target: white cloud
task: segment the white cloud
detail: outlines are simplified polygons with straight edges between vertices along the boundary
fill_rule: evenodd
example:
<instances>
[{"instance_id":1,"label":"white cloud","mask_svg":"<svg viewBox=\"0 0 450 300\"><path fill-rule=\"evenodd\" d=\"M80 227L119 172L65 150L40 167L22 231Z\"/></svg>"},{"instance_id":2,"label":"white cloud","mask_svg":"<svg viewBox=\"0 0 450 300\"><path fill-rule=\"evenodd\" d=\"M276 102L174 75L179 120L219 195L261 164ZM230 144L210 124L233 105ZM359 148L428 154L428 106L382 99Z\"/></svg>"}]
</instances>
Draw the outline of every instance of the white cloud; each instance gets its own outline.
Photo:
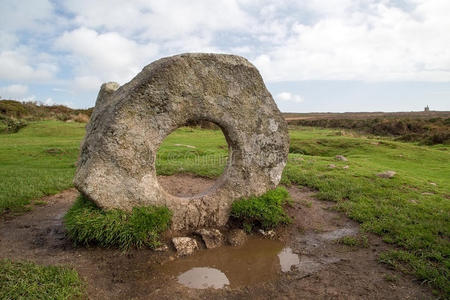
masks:
<instances>
[{"instance_id":1,"label":"white cloud","mask_svg":"<svg viewBox=\"0 0 450 300\"><path fill-rule=\"evenodd\" d=\"M0 52L3 51L11 49L16 46L16 45L18 42L18 38L13 34L0 29L0 42L1 40L0 47Z\"/></svg>"},{"instance_id":2,"label":"white cloud","mask_svg":"<svg viewBox=\"0 0 450 300\"><path fill-rule=\"evenodd\" d=\"M366 80L389 81L395 80L450 81L450 56L448 52L450 45L450 18L442 11L450 12L450 1L415 1L416 6L409 12L394 6L387 1L367 1L364 6L360 4L365 2L341 0L342 5L332 5L341 9L329 10L329 1L312 1L315 10L321 18L309 26L298 22L291 27L289 36L282 45L276 45L252 60L262 71L265 78L270 81L325 80Z\"/></svg>"},{"instance_id":3,"label":"white cloud","mask_svg":"<svg viewBox=\"0 0 450 300\"><path fill-rule=\"evenodd\" d=\"M11 51L6 51L0 52L0 79L16 81L18 80L29 81L38 80L36 81L47 80L53 78L58 69L57 65L48 61L48 57L44 57L44 54L40 55L32 52L33 51L20 51L13 50ZM32 63L32 58L38 62Z\"/></svg>"},{"instance_id":4,"label":"white cloud","mask_svg":"<svg viewBox=\"0 0 450 300\"><path fill-rule=\"evenodd\" d=\"M304 100L300 95L294 94L287 92L282 92L277 95L276 94L276 99L280 101L296 103L300 103L304 101Z\"/></svg>"},{"instance_id":5,"label":"white cloud","mask_svg":"<svg viewBox=\"0 0 450 300\"><path fill-rule=\"evenodd\" d=\"M55 88L57 87L50 89L55 92L66 93L70 93L71 91L67 89L61 88Z\"/></svg>"},{"instance_id":6,"label":"white cloud","mask_svg":"<svg viewBox=\"0 0 450 300\"><path fill-rule=\"evenodd\" d=\"M50 106L56 104L53 100L52 98L48 98L42 103L45 105Z\"/></svg>"},{"instance_id":7,"label":"white cloud","mask_svg":"<svg viewBox=\"0 0 450 300\"><path fill-rule=\"evenodd\" d=\"M50 29L50 23L55 24L55 19L53 5L47 0L20 1L14 0L2 0L0 3L0 27L4 30L17 31L17 30L40 31L44 29Z\"/></svg>"},{"instance_id":8,"label":"white cloud","mask_svg":"<svg viewBox=\"0 0 450 300\"><path fill-rule=\"evenodd\" d=\"M98 78L94 76L79 76L81 77L76 77L74 80L74 85L76 89L79 89L85 91L97 91L99 90L102 83L102 81Z\"/></svg>"},{"instance_id":9,"label":"white cloud","mask_svg":"<svg viewBox=\"0 0 450 300\"><path fill-rule=\"evenodd\" d=\"M19 84L14 84L12 85L11 85L0 87L0 94L1 98L6 99L20 99L26 95L28 91L28 86Z\"/></svg>"},{"instance_id":10,"label":"white cloud","mask_svg":"<svg viewBox=\"0 0 450 300\"><path fill-rule=\"evenodd\" d=\"M0 80L2 85L15 84L43 83L76 93L97 91L101 82L116 81L122 84L131 79L147 64L160 57L183 52L220 52L233 53L246 56L259 68L266 82L313 80L419 81L450 82L450 17L450 0L333 0L310 0L306 1L286 0L219 0L215 1L199 0L186 1L138 0L123 1L117 0L69 0L62 2L47 0L22 1L0 0ZM276 98L288 105L301 102L301 96L291 94L290 99Z\"/></svg>"},{"instance_id":11,"label":"white cloud","mask_svg":"<svg viewBox=\"0 0 450 300\"><path fill-rule=\"evenodd\" d=\"M66 32L57 40L55 45L59 49L69 53L69 59L72 63L77 77L75 84L82 87L93 88L87 84L90 78L97 84L100 80L105 81L117 81L122 83L130 79L140 71L142 67L154 60L158 47L155 43L148 43L140 44L133 40L128 39L117 33L111 32L100 34L94 30L86 28L79 28L72 31Z\"/></svg>"},{"instance_id":12,"label":"white cloud","mask_svg":"<svg viewBox=\"0 0 450 300\"><path fill-rule=\"evenodd\" d=\"M73 107L73 103L68 101L62 101L64 102L56 101L55 101L51 98L47 98L45 101L41 102L39 102L40 104L48 106L59 105L63 105L69 107ZM33 98L34 99L35 99L34 95Z\"/></svg>"},{"instance_id":13,"label":"white cloud","mask_svg":"<svg viewBox=\"0 0 450 300\"><path fill-rule=\"evenodd\" d=\"M32 96L28 96L21 99L22 101L29 102L36 102L36 96L34 95L30 95Z\"/></svg>"},{"instance_id":14,"label":"white cloud","mask_svg":"<svg viewBox=\"0 0 450 300\"><path fill-rule=\"evenodd\" d=\"M109 31L120 32L128 36L137 36L141 38L165 40L176 39L195 33L196 37L203 36L203 32L210 32L224 30L246 30L252 22L253 18L242 9L236 0L217 0L213 2L201 0L144 1L138 0L133 1L105 0L96 1L84 0L70 0L64 2L65 8L75 14L75 22L80 26Z\"/></svg>"}]
</instances>

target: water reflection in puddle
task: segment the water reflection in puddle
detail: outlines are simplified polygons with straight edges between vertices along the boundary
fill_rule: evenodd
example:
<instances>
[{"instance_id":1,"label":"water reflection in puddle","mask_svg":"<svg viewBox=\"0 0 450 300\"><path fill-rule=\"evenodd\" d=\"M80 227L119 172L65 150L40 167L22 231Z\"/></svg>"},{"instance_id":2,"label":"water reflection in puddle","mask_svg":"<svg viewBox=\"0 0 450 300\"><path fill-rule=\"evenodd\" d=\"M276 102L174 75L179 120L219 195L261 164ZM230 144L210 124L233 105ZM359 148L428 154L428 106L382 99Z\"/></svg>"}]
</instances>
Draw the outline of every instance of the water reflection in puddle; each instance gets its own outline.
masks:
<instances>
[{"instance_id":1,"label":"water reflection in puddle","mask_svg":"<svg viewBox=\"0 0 450 300\"><path fill-rule=\"evenodd\" d=\"M291 271L291 268L296 266L299 265L300 261L299 257L297 254L293 253L291 248L288 247L283 249L282 250L278 255L282 272L287 272Z\"/></svg>"},{"instance_id":2,"label":"water reflection in puddle","mask_svg":"<svg viewBox=\"0 0 450 300\"><path fill-rule=\"evenodd\" d=\"M203 289L206 288L222 288L228 285L232 287L251 285L260 282L268 281L278 276L280 271L285 272L290 271L292 266L298 265L300 261L298 255L293 253L291 248L283 248L283 243L278 241L255 238L250 238L245 245L239 248L224 246L219 248L199 251L192 256L178 259L162 266L163 272L177 278L179 283L191 288Z\"/></svg>"},{"instance_id":3,"label":"water reflection in puddle","mask_svg":"<svg viewBox=\"0 0 450 300\"><path fill-rule=\"evenodd\" d=\"M190 288L201 289L212 288L219 289L225 286L230 284L229 280L224 273L219 270L214 268L204 267L197 267L185 272L178 276L178 282L185 286Z\"/></svg>"}]
</instances>

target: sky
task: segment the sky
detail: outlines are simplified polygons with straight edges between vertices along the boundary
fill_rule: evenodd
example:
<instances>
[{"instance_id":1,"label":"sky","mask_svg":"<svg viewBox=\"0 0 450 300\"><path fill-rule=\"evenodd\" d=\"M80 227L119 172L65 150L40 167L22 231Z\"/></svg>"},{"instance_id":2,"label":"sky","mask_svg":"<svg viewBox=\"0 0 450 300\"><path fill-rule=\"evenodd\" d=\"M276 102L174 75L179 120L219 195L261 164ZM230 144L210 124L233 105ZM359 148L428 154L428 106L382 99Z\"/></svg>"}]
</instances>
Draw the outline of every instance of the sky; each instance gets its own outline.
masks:
<instances>
[{"instance_id":1,"label":"sky","mask_svg":"<svg viewBox=\"0 0 450 300\"><path fill-rule=\"evenodd\" d=\"M422 110L428 104L432 110L450 110L450 0L444 0L227 0L127 0L70 0L64 1L34 0L30 1L0 0L0 96L4 99L15 99L23 101L37 101L47 104L62 104L76 108L86 108L94 106L101 83L113 81L123 84L129 81L146 65L160 58L186 52L206 52L234 54L244 56L257 67L281 111L288 112L411 111Z\"/></svg>"}]
</instances>

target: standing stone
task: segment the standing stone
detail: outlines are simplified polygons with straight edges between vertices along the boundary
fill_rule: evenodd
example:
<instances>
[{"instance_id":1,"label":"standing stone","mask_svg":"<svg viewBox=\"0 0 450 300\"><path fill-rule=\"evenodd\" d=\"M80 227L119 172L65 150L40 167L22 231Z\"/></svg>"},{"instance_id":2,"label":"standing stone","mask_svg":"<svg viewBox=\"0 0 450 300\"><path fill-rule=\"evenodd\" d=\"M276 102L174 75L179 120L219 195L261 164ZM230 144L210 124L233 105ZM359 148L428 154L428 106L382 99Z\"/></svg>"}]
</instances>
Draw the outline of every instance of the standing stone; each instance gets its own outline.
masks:
<instances>
[{"instance_id":1,"label":"standing stone","mask_svg":"<svg viewBox=\"0 0 450 300\"><path fill-rule=\"evenodd\" d=\"M87 128L86 136L82 144L74 184L79 191L104 209L115 209L130 210L135 206L165 205L173 212L172 230L190 230L203 227L221 227L227 222L232 202L242 197L260 195L278 185L287 159L289 139L286 123L256 68L244 58L232 55L198 53L177 55L158 60L145 67L135 78L123 86L113 83L102 84L94 110ZM190 122L201 120L213 122L221 128L229 147L229 158L223 174L210 189L199 195L188 198L177 197L169 194L158 183L155 168L156 153L163 140L174 130Z\"/></svg>"}]
</instances>

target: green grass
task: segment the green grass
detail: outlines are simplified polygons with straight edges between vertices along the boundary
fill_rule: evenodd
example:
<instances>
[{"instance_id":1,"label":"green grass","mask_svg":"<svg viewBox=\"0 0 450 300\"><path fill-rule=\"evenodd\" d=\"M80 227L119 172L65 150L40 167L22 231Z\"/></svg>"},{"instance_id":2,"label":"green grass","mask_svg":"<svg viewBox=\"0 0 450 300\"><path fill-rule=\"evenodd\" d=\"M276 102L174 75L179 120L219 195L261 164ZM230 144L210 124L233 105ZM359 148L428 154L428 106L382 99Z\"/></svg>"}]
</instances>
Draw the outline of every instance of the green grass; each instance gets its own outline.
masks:
<instances>
[{"instance_id":1,"label":"green grass","mask_svg":"<svg viewBox=\"0 0 450 300\"><path fill-rule=\"evenodd\" d=\"M306 128L294 128L290 130L291 143L289 161L282 177L282 183L286 185L292 184L314 188L319 199L335 201L337 208L361 223L362 230L377 234L394 247L392 251L383 254L380 258L382 262L405 272L413 274L420 280L429 283L446 295L450 295L450 156L449 147L445 145L425 146L388 140L342 135L341 130ZM79 146L84 130L82 124L47 121L30 124L16 134L0 135L0 211L22 209L30 200L70 187ZM165 140L158 154L157 173L168 175L181 172L196 174L207 177L216 177L223 171L227 154L226 142L219 130L183 128L173 133ZM393 179L378 178L375 174L388 170L397 171ZM350 161L344 162L335 160L334 155L345 155ZM332 163L337 167L332 169L327 166ZM61 149L62 153L53 150L49 152L53 148ZM189 145L196 147L179 146L175 144ZM226 157L220 161L217 157ZM349 168L343 169L346 164Z\"/></svg>"},{"instance_id":2,"label":"green grass","mask_svg":"<svg viewBox=\"0 0 450 300\"><path fill-rule=\"evenodd\" d=\"M228 155L228 147L224 135L220 130L202 129L195 129L187 127L182 127L171 134L164 140L158 152L157 157L156 167L158 175L171 175L177 173L191 173L199 176L211 178L218 177L223 171L227 161Z\"/></svg>"},{"instance_id":3,"label":"green grass","mask_svg":"<svg viewBox=\"0 0 450 300\"><path fill-rule=\"evenodd\" d=\"M118 247L125 250L131 247L135 247L139 248L145 246L153 248L160 246L159 235L167 229L171 218L171 213L167 207L137 207L133 208L132 212L126 212L119 210L113 210L105 211L100 209L91 201L80 195L74 204L64 217L64 223L69 237L77 244L86 245L93 244L105 247Z\"/></svg>"},{"instance_id":4,"label":"green grass","mask_svg":"<svg viewBox=\"0 0 450 300\"><path fill-rule=\"evenodd\" d=\"M17 133L0 135L0 215L6 211L17 212L23 211L32 199L36 199L46 195L54 194L71 187L81 140L85 132L84 124L76 123L66 123L58 121L43 121L41 122L31 123Z\"/></svg>"},{"instance_id":5,"label":"green grass","mask_svg":"<svg viewBox=\"0 0 450 300\"><path fill-rule=\"evenodd\" d=\"M251 231L255 227L261 227L264 229L272 229L282 224L289 224L291 220L284 210L283 206L289 202L289 194L286 189L282 187L275 188L277 189L269 191L261 196L242 199L235 201L232 205L231 216L235 219L242 223L243 228L247 231Z\"/></svg>"},{"instance_id":6,"label":"green grass","mask_svg":"<svg viewBox=\"0 0 450 300\"><path fill-rule=\"evenodd\" d=\"M349 137L336 135L334 130L301 128L291 132L291 145L295 145L297 152L307 153L309 155L291 154L289 163L285 169L282 180L283 184L294 184L311 187L317 190L317 198L337 202L337 208L353 219L359 221L363 230L380 235L384 241L396 246L396 250L384 254L382 261L402 271L414 274L417 278L438 288L445 294L450 295L450 200L450 155L445 146L430 147L391 141ZM397 172L393 179L378 178L376 173L392 169ZM335 154L346 155L348 162L335 161ZM334 163L337 167L333 169L328 168L329 163ZM343 165L349 165L349 169L342 169Z\"/></svg>"},{"instance_id":7,"label":"green grass","mask_svg":"<svg viewBox=\"0 0 450 300\"><path fill-rule=\"evenodd\" d=\"M345 236L339 239L338 242L338 243L352 247L359 247L366 248L369 246L368 241L368 239L366 235L362 235L358 236Z\"/></svg>"},{"instance_id":8,"label":"green grass","mask_svg":"<svg viewBox=\"0 0 450 300\"><path fill-rule=\"evenodd\" d=\"M3 258L0 262L0 299L80 299L85 297L85 292L84 285L75 270L69 268L53 266L42 266L29 262L20 261L14 262Z\"/></svg>"}]
</instances>

